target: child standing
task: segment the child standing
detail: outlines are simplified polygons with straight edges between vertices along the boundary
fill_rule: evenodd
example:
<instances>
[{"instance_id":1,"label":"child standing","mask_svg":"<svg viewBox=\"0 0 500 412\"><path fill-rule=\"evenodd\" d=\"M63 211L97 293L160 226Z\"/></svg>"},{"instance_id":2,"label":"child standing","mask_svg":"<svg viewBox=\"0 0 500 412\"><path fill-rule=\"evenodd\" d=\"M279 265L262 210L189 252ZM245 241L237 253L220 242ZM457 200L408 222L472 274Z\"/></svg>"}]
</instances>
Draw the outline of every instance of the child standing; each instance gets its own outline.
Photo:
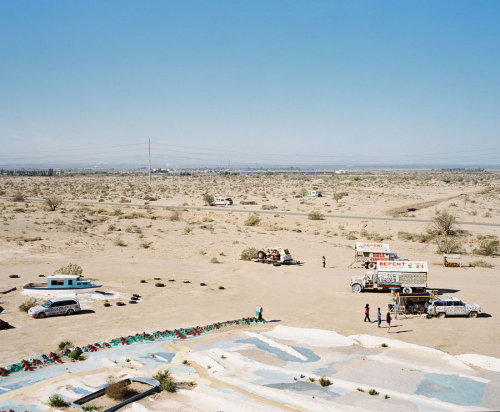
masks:
<instances>
[{"instance_id":1,"label":"child standing","mask_svg":"<svg viewBox=\"0 0 500 412\"><path fill-rule=\"evenodd\" d=\"M371 322L369 315L369 304L366 304L365 307L365 316L364 321L365 323L368 319L368 322L372 323Z\"/></svg>"},{"instance_id":2,"label":"child standing","mask_svg":"<svg viewBox=\"0 0 500 412\"><path fill-rule=\"evenodd\" d=\"M381 318L380 306L377 311L377 316L378 328L380 328L381 322L382 321Z\"/></svg>"}]
</instances>

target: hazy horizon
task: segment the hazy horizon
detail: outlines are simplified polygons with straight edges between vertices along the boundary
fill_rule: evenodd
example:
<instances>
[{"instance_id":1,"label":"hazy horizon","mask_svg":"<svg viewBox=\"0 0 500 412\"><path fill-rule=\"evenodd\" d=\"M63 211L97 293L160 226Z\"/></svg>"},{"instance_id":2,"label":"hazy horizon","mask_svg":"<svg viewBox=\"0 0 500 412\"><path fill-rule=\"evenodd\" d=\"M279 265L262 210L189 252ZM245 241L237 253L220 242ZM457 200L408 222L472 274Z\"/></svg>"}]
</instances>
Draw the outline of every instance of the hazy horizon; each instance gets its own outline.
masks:
<instances>
[{"instance_id":1,"label":"hazy horizon","mask_svg":"<svg viewBox=\"0 0 500 412\"><path fill-rule=\"evenodd\" d=\"M274 165L303 167L312 165L334 167L364 166L381 167L500 167L500 43L500 2L443 1L439 2L359 1L192 2L151 0L146 2L120 1L49 1L45 2L7 1L0 3L0 145L0 167L63 167L67 165L148 165L147 139L151 139L152 167L264 167Z\"/></svg>"}]
</instances>

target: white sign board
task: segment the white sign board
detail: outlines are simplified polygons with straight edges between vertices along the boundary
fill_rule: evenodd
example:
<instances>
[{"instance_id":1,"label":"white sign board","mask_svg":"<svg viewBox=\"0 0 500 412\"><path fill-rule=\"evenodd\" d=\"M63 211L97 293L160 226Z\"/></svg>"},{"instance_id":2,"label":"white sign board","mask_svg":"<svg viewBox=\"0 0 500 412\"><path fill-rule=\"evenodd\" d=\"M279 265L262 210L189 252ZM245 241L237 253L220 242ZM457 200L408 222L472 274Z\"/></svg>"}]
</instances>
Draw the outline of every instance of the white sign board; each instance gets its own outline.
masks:
<instances>
[{"instance_id":1,"label":"white sign board","mask_svg":"<svg viewBox=\"0 0 500 412\"><path fill-rule=\"evenodd\" d=\"M426 261L377 261L377 271L404 272L428 272L428 267Z\"/></svg>"},{"instance_id":2,"label":"white sign board","mask_svg":"<svg viewBox=\"0 0 500 412\"><path fill-rule=\"evenodd\" d=\"M374 243L356 242L356 246L355 247L356 251L361 252L371 252L386 253L390 253L390 248L389 244L378 243Z\"/></svg>"}]
</instances>

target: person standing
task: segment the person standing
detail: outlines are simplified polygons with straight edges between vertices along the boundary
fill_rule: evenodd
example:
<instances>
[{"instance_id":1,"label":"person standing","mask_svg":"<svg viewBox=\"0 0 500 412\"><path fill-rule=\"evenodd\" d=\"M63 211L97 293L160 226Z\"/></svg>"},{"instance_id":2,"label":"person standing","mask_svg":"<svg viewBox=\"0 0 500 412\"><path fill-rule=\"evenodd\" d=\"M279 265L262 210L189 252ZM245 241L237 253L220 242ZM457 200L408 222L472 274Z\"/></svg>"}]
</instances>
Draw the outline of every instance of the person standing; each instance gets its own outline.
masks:
<instances>
[{"instance_id":1,"label":"person standing","mask_svg":"<svg viewBox=\"0 0 500 412\"><path fill-rule=\"evenodd\" d=\"M388 331L386 332L390 333L391 323L392 317L391 319L390 312L387 312L386 319L386 321L388 325Z\"/></svg>"},{"instance_id":2,"label":"person standing","mask_svg":"<svg viewBox=\"0 0 500 412\"><path fill-rule=\"evenodd\" d=\"M368 319L368 322L372 323L371 322L369 315L369 304L366 304L365 307L365 316L364 321L365 323Z\"/></svg>"},{"instance_id":3,"label":"person standing","mask_svg":"<svg viewBox=\"0 0 500 412\"><path fill-rule=\"evenodd\" d=\"M322 258L322 262L323 268L326 268L326 259L324 255Z\"/></svg>"},{"instance_id":4,"label":"person standing","mask_svg":"<svg viewBox=\"0 0 500 412\"><path fill-rule=\"evenodd\" d=\"M377 318L378 328L380 328L381 323L382 319L381 321L381 315L380 306L377 311Z\"/></svg>"}]
</instances>

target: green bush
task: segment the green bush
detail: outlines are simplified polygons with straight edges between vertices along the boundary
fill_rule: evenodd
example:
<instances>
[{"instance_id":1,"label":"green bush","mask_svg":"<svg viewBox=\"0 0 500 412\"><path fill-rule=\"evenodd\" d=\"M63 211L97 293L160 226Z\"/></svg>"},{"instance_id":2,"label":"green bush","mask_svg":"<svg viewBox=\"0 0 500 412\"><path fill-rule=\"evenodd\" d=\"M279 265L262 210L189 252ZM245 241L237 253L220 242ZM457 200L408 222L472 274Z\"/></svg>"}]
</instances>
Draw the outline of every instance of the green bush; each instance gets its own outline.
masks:
<instances>
[{"instance_id":1,"label":"green bush","mask_svg":"<svg viewBox=\"0 0 500 412\"><path fill-rule=\"evenodd\" d=\"M322 220L324 219L324 215L317 211L313 211L308 214L308 219L311 220Z\"/></svg>"},{"instance_id":2,"label":"green bush","mask_svg":"<svg viewBox=\"0 0 500 412\"><path fill-rule=\"evenodd\" d=\"M203 196L203 201L204 201L206 205L213 205L214 203L214 196L210 194L206 193Z\"/></svg>"},{"instance_id":3,"label":"green bush","mask_svg":"<svg viewBox=\"0 0 500 412\"><path fill-rule=\"evenodd\" d=\"M38 300L32 297L31 297L19 305L18 307L20 311L28 312L29 309L39 304Z\"/></svg>"},{"instance_id":4,"label":"green bush","mask_svg":"<svg viewBox=\"0 0 500 412\"><path fill-rule=\"evenodd\" d=\"M325 377L321 377L319 380L320 385L323 387L330 386L332 383L329 379Z\"/></svg>"},{"instance_id":5,"label":"green bush","mask_svg":"<svg viewBox=\"0 0 500 412\"><path fill-rule=\"evenodd\" d=\"M173 379L168 369L165 369L165 370L154 375L153 378L160 382L160 383L159 387L160 391L175 392L177 391L177 384Z\"/></svg>"},{"instance_id":6,"label":"green bush","mask_svg":"<svg viewBox=\"0 0 500 412\"><path fill-rule=\"evenodd\" d=\"M212 257L210 261L210 263L215 264L220 263L217 258L218 257Z\"/></svg>"},{"instance_id":7,"label":"green bush","mask_svg":"<svg viewBox=\"0 0 500 412\"><path fill-rule=\"evenodd\" d=\"M73 346L72 342L68 340L64 340L60 342L58 346L58 350L60 351L64 350Z\"/></svg>"},{"instance_id":8,"label":"green bush","mask_svg":"<svg viewBox=\"0 0 500 412\"><path fill-rule=\"evenodd\" d=\"M245 260L248 261L258 257L258 251L256 248L250 247L245 249L241 252L240 258L241 260Z\"/></svg>"},{"instance_id":9,"label":"green bush","mask_svg":"<svg viewBox=\"0 0 500 412\"><path fill-rule=\"evenodd\" d=\"M77 264L70 263L66 266L61 267L54 272L56 274L77 275L79 275L83 273L83 271L82 267Z\"/></svg>"},{"instance_id":10,"label":"green bush","mask_svg":"<svg viewBox=\"0 0 500 412\"><path fill-rule=\"evenodd\" d=\"M370 389L369 392L370 395L375 396L373 395L377 395L380 393L378 392L374 389Z\"/></svg>"},{"instance_id":11,"label":"green bush","mask_svg":"<svg viewBox=\"0 0 500 412\"><path fill-rule=\"evenodd\" d=\"M69 357L72 361L76 361L83 360L82 353L83 352L79 349L74 349L69 353Z\"/></svg>"},{"instance_id":12,"label":"green bush","mask_svg":"<svg viewBox=\"0 0 500 412\"><path fill-rule=\"evenodd\" d=\"M480 241L479 246L479 247L473 250L473 253L477 255L486 256L491 256L496 255L499 253L500 245L500 241L496 238L491 238L489 239L484 239Z\"/></svg>"},{"instance_id":13,"label":"green bush","mask_svg":"<svg viewBox=\"0 0 500 412\"><path fill-rule=\"evenodd\" d=\"M56 394L50 396L48 402L49 406L54 407L64 407L68 406L68 404L60 395Z\"/></svg>"}]
</instances>

